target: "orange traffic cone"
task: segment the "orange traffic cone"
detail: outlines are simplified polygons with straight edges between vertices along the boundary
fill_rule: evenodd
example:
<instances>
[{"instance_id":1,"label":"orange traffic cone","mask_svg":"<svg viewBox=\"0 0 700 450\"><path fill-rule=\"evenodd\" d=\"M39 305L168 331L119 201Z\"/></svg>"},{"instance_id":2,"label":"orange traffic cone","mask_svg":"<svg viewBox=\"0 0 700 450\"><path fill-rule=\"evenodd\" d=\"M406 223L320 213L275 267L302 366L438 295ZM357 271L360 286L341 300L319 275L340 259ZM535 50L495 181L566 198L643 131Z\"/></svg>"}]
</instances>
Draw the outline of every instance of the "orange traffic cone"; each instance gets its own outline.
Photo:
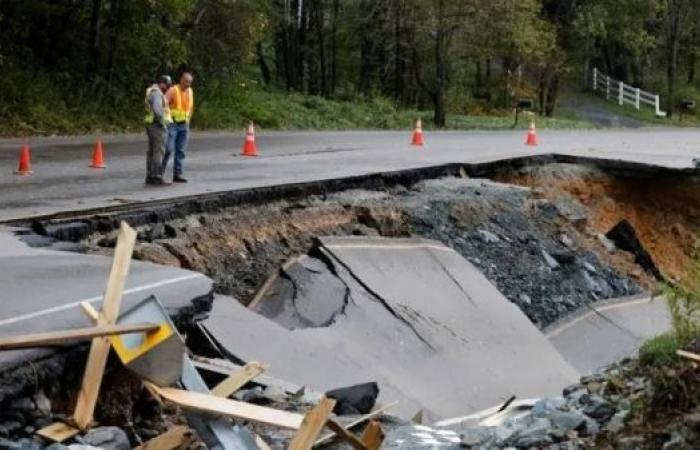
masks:
<instances>
[{"instance_id":1,"label":"orange traffic cone","mask_svg":"<svg viewBox=\"0 0 700 450\"><path fill-rule=\"evenodd\" d=\"M254 124L251 122L248 127L247 133L242 151L240 156L251 157L258 157L257 149L255 141L255 135Z\"/></svg>"},{"instance_id":2,"label":"orange traffic cone","mask_svg":"<svg viewBox=\"0 0 700 450\"><path fill-rule=\"evenodd\" d=\"M416 120L414 131L412 138L411 145L422 146L424 145L424 137L422 129L422 122L420 118Z\"/></svg>"},{"instance_id":3,"label":"orange traffic cone","mask_svg":"<svg viewBox=\"0 0 700 450\"><path fill-rule=\"evenodd\" d=\"M96 168L105 168L106 166L104 161L103 146L101 140L97 140L95 144L92 156L92 162L89 167Z\"/></svg>"},{"instance_id":4,"label":"orange traffic cone","mask_svg":"<svg viewBox=\"0 0 700 450\"><path fill-rule=\"evenodd\" d=\"M17 170L13 173L20 175L29 175L33 174L31 167L31 162L30 149L28 143L22 146L19 157L19 162Z\"/></svg>"},{"instance_id":5,"label":"orange traffic cone","mask_svg":"<svg viewBox=\"0 0 700 450\"><path fill-rule=\"evenodd\" d=\"M530 127L528 132L526 141L526 145L531 146L537 146L538 143L535 125L535 123L533 119L530 123Z\"/></svg>"}]
</instances>

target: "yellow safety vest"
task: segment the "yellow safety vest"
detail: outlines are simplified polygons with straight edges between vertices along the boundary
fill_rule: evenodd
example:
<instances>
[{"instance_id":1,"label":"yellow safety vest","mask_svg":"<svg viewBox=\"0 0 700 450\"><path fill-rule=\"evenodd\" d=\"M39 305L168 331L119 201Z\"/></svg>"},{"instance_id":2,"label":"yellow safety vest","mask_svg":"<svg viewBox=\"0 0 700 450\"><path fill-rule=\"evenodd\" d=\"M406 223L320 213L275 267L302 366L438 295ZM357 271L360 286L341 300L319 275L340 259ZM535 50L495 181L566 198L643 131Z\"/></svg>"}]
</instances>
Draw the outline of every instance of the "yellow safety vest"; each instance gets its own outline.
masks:
<instances>
[{"instance_id":1,"label":"yellow safety vest","mask_svg":"<svg viewBox=\"0 0 700 450\"><path fill-rule=\"evenodd\" d=\"M179 85L176 85L172 88L174 93L171 99L170 107L171 106L172 117L175 122L189 122L194 103L194 96L192 88L187 88L187 95L183 96Z\"/></svg>"},{"instance_id":2,"label":"yellow safety vest","mask_svg":"<svg viewBox=\"0 0 700 450\"><path fill-rule=\"evenodd\" d=\"M153 90L161 89L157 86L151 86L146 90L145 99L145 106L146 110L145 121L148 124L152 124L154 121L154 116L152 108L150 103L149 98ZM163 95L163 115L165 123L168 124L172 122L171 112L168 104Z\"/></svg>"}]
</instances>

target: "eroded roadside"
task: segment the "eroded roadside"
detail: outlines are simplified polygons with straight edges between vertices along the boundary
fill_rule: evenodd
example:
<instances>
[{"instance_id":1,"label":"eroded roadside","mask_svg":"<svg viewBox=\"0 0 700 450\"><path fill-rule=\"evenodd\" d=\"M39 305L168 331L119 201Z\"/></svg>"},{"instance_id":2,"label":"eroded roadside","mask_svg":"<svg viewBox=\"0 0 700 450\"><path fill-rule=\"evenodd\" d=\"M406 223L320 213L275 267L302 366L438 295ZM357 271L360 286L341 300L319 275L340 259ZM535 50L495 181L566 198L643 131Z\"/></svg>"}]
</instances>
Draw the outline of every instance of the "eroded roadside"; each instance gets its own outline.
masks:
<instances>
[{"instance_id":1,"label":"eroded roadside","mask_svg":"<svg viewBox=\"0 0 700 450\"><path fill-rule=\"evenodd\" d=\"M675 188L672 179L665 178L663 190L638 191L656 178L648 172L635 173L633 168L611 171L594 166L542 160L537 165L494 165L478 170L433 170L430 176L399 178L394 182L358 186L350 183L347 189L295 191L297 195L273 197L273 201L238 202L233 205L207 201L185 210L130 211L139 232L134 256L141 260L199 271L215 280L215 292L233 297L247 306L265 288L267 279L278 275L294 289L294 275L288 272L288 261L313 252L319 236L365 236L429 238L442 243L467 259L540 329L598 300L621 297L655 289L658 274L676 278L697 247L693 232L700 223L699 198L691 189ZM56 241L53 246L61 249L69 240L71 250L110 255L115 242L114 221L121 217L104 215L76 220L36 220L33 229ZM13 439L30 436L36 425L23 423L6 434ZM623 236L610 232L624 220L630 224ZM212 349L197 348L197 340L189 340L191 352L202 354ZM653 264L640 264L640 250L645 251ZM123 428L135 418L126 417L112 423ZM141 414L141 407L132 405L130 414ZM168 426L160 421L157 427L145 427L139 432ZM28 387L18 397L23 399L32 388ZM56 407L71 402L54 400ZM140 392L125 395L141 399ZM694 182L694 178L686 174L684 180ZM206 314L207 304L198 313Z\"/></svg>"}]
</instances>

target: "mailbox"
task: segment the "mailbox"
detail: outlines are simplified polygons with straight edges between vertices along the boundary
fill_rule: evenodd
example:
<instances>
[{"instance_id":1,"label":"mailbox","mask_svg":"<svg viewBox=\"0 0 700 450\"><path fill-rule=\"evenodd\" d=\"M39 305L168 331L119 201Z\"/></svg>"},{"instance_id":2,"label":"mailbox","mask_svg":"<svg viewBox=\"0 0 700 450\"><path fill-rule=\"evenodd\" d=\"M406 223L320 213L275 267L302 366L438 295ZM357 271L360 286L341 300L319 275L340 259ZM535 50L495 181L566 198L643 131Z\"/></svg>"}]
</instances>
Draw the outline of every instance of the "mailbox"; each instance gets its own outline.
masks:
<instances>
[{"instance_id":1,"label":"mailbox","mask_svg":"<svg viewBox=\"0 0 700 450\"><path fill-rule=\"evenodd\" d=\"M528 110L532 109L533 105L533 101L530 99L518 99L516 108L519 110Z\"/></svg>"},{"instance_id":2,"label":"mailbox","mask_svg":"<svg viewBox=\"0 0 700 450\"><path fill-rule=\"evenodd\" d=\"M693 111L695 108L695 101L690 99L682 99L680 102L680 106L682 110L687 111Z\"/></svg>"}]
</instances>

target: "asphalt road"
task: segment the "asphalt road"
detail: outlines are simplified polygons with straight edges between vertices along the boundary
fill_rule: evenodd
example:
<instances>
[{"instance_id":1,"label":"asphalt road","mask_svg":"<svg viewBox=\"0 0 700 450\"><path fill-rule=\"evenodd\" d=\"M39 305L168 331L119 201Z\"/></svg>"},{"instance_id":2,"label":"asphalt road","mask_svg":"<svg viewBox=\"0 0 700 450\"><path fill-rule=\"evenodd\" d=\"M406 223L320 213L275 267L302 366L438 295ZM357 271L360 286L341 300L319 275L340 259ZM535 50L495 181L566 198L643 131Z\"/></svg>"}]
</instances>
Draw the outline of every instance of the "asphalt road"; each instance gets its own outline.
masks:
<instances>
[{"instance_id":1,"label":"asphalt road","mask_svg":"<svg viewBox=\"0 0 700 450\"><path fill-rule=\"evenodd\" d=\"M13 175L22 139L0 139L0 221L53 213L212 192L317 180L458 162L477 162L536 153L560 153L645 162L674 167L689 166L693 157L700 156L700 130L647 128L640 130L539 131L539 147L525 147L523 131L486 132L426 132L426 147L420 148L409 146L410 132L258 132L259 159L245 159L238 156L243 140L243 133L194 133L188 154L186 174L191 183L164 187L144 186L146 137L139 135L104 136L107 169L92 169L88 167L95 136L43 138L30 138L34 175L24 177Z\"/></svg>"}]
</instances>

